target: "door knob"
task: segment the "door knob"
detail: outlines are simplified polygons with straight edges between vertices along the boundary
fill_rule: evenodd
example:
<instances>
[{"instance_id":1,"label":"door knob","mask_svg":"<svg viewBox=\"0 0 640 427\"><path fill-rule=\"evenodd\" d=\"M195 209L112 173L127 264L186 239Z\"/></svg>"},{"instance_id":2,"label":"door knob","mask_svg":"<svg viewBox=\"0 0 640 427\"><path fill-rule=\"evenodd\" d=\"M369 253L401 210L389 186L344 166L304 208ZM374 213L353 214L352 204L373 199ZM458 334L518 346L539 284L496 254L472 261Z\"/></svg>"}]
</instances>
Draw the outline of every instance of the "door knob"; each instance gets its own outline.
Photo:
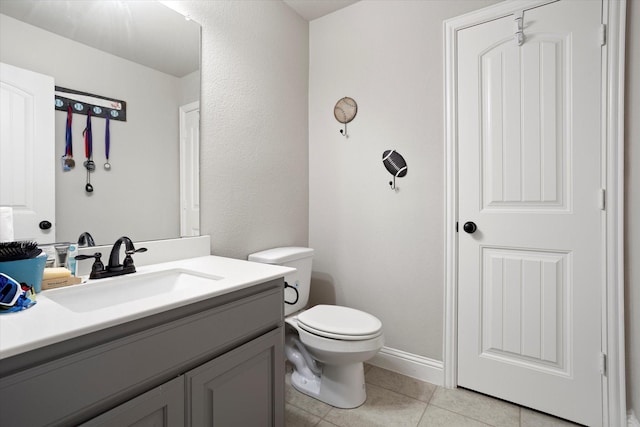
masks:
<instances>
[{"instance_id":1,"label":"door knob","mask_svg":"<svg viewBox=\"0 0 640 427\"><path fill-rule=\"evenodd\" d=\"M52 226L51 222L44 220L39 223L39 228L42 230L47 230L51 228Z\"/></svg>"},{"instance_id":2,"label":"door knob","mask_svg":"<svg viewBox=\"0 0 640 427\"><path fill-rule=\"evenodd\" d=\"M477 229L477 227L475 223L470 221L469 222L465 222L463 226L463 230L467 233L471 234L475 232Z\"/></svg>"}]
</instances>

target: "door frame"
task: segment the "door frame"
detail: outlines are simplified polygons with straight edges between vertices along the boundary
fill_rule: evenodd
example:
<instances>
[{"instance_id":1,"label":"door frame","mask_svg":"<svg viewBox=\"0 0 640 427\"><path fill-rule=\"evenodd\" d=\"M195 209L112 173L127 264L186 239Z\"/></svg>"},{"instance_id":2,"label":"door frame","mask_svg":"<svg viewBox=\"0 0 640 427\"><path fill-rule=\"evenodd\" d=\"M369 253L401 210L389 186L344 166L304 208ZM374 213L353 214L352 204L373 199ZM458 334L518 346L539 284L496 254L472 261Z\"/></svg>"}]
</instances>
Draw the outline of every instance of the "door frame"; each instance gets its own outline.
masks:
<instances>
[{"instance_id":1,"label":"door frame","mask_svg":"<svg viewBox=\"0 0 640 427\"><path fill-rule=\"evenodd\" d=\"M627 421L626 404L624 318L624 91L626 0L602 0L602 23L606 25L605 36L606 42L602 49L602 75L606 77L601 87L602 101L601 123L602 169L602 187L606 189L605 198L604 224L601 231L605 248L602 261L604 268L602 290L602 351L606 356L606 367L602 383L603 424L612 426L625 425ZM457 112L457 83L455 78L457 50L456 31L510 15L515 12L552 3L558 0L507 0L495 5L480 9L444 22L444 90L445 126L445 260L444 331L443 342L444 386L451 389L457 386L457 356L458 234L455 227L458 221Z\"/></svg>"},{"instance_id":2,"label":"door frame","mask_svg":"<svg viewBox=\"0 0 640 427\"><path fill-rule=\"evenodd\" d=\"M185 232L186 225L185 210L185 197L187 177L188 172L185 167L186 155L186 142L187 132L185 128L185 115L196 110L199 114L200 104L198 100L179 107L179 165L180 183L179 187L180 207L180 237L187 237L192 236ZM198 155L200 158L200 137L198 143ZM200 125L200 121L198 121L198 128ZM199 167L199 160L198 162L198 169Z\"/></svg>"}]
</instances>

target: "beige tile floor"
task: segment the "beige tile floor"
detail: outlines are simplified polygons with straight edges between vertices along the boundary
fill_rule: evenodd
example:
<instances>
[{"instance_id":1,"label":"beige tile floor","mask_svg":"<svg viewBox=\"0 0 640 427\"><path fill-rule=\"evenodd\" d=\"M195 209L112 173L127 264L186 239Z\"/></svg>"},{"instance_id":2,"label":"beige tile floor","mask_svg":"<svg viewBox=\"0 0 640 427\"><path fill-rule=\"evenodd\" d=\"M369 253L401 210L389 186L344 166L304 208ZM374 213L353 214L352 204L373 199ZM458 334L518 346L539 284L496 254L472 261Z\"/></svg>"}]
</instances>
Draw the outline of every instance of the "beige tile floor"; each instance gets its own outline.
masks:
<instances>
[{"instance_id":1,"label":"beige tile floor","mask_svg":"<svg viewBox=\"0 0 640 427\"><path fill-rule=\"evenodd\" d=\"M575 424L464 389L447 389L414 379L373 366L365 366L365 376L367 387L367 399L363 405L357 408L348 410L335 408L298 392L290 384L290 369L288 369L285 388L285 427L305 427L309 426L328 427L428 427L479 427L483 426L508 427L558 427L575 426Z\"/></svg>"}]
</instances>

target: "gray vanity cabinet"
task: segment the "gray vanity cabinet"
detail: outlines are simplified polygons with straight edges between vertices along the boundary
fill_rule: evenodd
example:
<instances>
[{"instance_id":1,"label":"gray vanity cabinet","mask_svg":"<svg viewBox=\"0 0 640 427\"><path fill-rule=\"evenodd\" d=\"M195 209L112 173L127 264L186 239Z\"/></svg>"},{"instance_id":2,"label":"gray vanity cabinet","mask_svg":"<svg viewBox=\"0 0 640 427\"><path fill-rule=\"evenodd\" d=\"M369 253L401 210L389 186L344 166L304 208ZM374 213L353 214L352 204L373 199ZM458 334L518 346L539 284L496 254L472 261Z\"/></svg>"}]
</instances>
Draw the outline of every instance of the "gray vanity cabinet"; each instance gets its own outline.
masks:
<instances>
[{"instance_id":1,"label":"gray vanity cabinet","mask_svg":"<svg viewBox=\"0 0 640 427\"><path fill-rule=\"evenodd\" d=\"M278 396L283 395L283 381L273 381L278 372L277 365L283 360L282 343L282 327L212 360L103 414L81 425L81 427L144 427L161 426L176 427L185 425L194 427L209 426L237 426L274 427L283 425L282 411L277 410L280 400Z\"/></svg>"},{"instance_id":2,"label":"gray vanity cabinet","mask_svg":"<svg viewBox=\"0 0 640 427\"><path fill-rule=\"evenodd\" d=\"M284 426L284 365L283 278L223 295L2 360L0 364L0 423L3 427L24 426L69 426L84 423L88 426L184 426L202 427L213 426Z\"/></svg>"}]
</instances>

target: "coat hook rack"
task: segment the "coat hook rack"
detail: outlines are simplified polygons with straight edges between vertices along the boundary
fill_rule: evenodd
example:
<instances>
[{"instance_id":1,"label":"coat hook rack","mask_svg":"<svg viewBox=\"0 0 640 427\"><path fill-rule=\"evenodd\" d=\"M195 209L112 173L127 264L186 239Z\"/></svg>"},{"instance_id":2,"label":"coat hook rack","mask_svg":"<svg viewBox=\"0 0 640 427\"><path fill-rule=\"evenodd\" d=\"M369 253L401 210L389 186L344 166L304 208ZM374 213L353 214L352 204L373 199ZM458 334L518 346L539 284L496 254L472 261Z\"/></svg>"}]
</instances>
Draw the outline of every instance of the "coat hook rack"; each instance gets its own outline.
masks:
<instances>
[{"instance_id":1,"label":"coat hook rack","mask_svg":"<svg viewBox=\"0 0 640 427\"><path fill-rule=\"evenodd\" d=\"M406 176L408 171L407 164L405 160L401 154L394 150L387 150L383 152L382 159L384 165L388 172L393 175L393 180L389 182L391 189L396 191L399 189L396 185L396 178L400 178Z\"/></svg>"},{"instance_id":2,"label":"coat hook rack","mask_svg":"<svg viewBox=\"0 0 640 427\"><path fill-rule=\"evenodd\" d=\"M70 105L74 114L79 114L88 115L90 111L93 117L104 118L108 115L111 120L126 121L126 102L121 100L101 96L57 86L55 86L55 109L67 112Z\"/></svg>"},{"instance_id":3,"label":"coat hook rack","mask_svg":"<svg viewBox=\"0 0 640 427\"><path fill-rule=\"evenodd\" d=\"M356 116L358 107L356 102L353 98L347 97L342 97L336 104L334 108L334 116L337 121L344 124L344 129L341 129L340 132L344 137L348 138L349 136L347 132L347 123L351 122Z\"/></svg>"}]
</instances>

